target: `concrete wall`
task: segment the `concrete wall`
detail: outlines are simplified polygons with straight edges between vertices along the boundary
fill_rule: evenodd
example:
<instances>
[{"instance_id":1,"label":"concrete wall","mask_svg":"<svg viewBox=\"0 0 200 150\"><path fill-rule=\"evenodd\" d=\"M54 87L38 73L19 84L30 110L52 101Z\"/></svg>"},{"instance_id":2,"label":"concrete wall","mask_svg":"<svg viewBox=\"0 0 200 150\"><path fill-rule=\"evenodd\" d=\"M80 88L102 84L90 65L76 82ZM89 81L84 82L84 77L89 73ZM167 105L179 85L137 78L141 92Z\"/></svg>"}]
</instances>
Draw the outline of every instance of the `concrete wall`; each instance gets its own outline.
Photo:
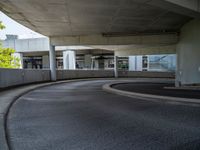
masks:
<instances>
[{"instance_id":1,"label":"concrete wall","mask_svg":"<svg viewBox=\"0 0 200 150\"><path fill-rule=\"evenodd\" d=\"M114 73L113 70L58 70L57 73L57 78L58 80L67 79L82 78L96 78L100 77L101 78L106 77L104 78L109 77L107 78L112 77L114 77Z\"/></svg>"},{"instance_id":2,"label":"concrete wall","mask_svg":"<svg viewBox=\"0 0 200 150\"><path fill-rule=\"evenodd\" d=\"M1 67L0 72L0 88L3 88L18 85L40 82L50 81L50 70L37 70L9 69L2 69ZM114 77L114 71L112 70L57 70L57 79L60 80L70 79L83 78L109 78ZM119 77L144 77L149 78L147 77L172 78L174 77L174 73L154 72L135 72L123 71L119 71Z\"/></svg>"},{"instance_id":3,"label":"concrete wall","mask_svg":"<svg viewBox=\"0 0 200 150\"><path fill-rule=\"evenodd\" d=\"M178 44L177 45L177 75L176 82L178 87L178 85L193 84L200 84L200 20L193 20L184 26L181 31L180 40Z\"/></svg>"},{"instance_id":4,"label":"concrete wall","mask_svg":"<svg viewBox=\"0 0 200 150\"><path fill-rule=\"evenodd\" d=\"M149 78L175 78L175 73L171 72L150 72L134 71L118 71L118 77L134 77Z\"/></svg>"},{"instance_id":5,"label":"concrete wall","mask_svg":"<svg viewBox=\"0 0 200 150\"><path fill-rule=\"evenodd\" d=\"M39 82L49 81L50 79L50 71L48 70L32 70L14 69L2 69L1 67L0 72L0 88L2 88L12 86L25 84Z\"/></svg>"},{"instance_id":6,"label":"concrete wall","mask_svg":"<svg viewBox=\"0 0 200 150\"><path fill-rule=\"evenodd\" d=\"M32 39L23 39L7 40L3 41L3 47L12 48L16 50L16 52L28 52L45 51L49 51L49 39L47 38L34 38Z\"/></svg>"}]
</instances>

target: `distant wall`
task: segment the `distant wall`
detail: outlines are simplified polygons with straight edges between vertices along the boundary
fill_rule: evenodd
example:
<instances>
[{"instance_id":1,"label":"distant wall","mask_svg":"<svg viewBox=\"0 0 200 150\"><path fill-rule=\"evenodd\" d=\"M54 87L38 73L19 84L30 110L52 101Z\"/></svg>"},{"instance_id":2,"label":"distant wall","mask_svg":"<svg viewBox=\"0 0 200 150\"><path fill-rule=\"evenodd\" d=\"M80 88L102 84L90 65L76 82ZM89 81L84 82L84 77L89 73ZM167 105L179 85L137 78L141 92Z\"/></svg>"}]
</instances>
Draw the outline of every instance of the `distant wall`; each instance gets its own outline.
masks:
<instances>
[{"instance_id":1,"label":"distant wall","mask_svg":"<svg viewBox=\"0 0 200 150\"><path fill-rule=\"evenodd\" d=\"M21 39L5 40L3 42L3 47L12 48L16 50L16 52L32 52L45 51L49 51L49 39L47 38L34 38L32 39Z\"/></svg>"},{"instance_id":2,"label":"distant wall","mask_svg":"<svg viewBox=\"0 0 200 150\"><path fill-rule=\"evenodd\" d=\"M28 70L18 69L2 69L1 67L0 72L0 88L3 88L18 85L40 82L50 81L50 70L32 70L26 69ZM110 78L114 77L114 71L112 70L57 70L57 79L60 80L72 79L85 78ZM142 77L146 78L150 77L163 78L174 78L174 73L168 72L144 72L126 71L119 71L119 77Z\"/></svg>"},{"instance_id":3,"label":"distant wall","mask_svg":"<svg viewBox=\"0 0 200 150\"><path fill-rule=\"evenodd\" d=\"M114 77L114 71L112 70L58 70L57 73L57 78L58 80L67 79L83 78L99 78Z\"/></svg>"}]
</instances>

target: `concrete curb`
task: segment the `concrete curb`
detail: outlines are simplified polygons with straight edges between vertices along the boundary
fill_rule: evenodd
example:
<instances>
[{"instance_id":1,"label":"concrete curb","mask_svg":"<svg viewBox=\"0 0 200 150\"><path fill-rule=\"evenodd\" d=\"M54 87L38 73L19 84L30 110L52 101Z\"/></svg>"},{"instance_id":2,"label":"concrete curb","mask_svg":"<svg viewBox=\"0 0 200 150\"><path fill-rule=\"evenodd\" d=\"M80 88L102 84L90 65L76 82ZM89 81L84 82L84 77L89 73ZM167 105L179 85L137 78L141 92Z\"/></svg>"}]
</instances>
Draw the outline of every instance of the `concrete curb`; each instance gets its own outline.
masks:
<instances>
[{"instance_id":1,"label":"concrete curb","mask_svg":"<svg viewBox=\"0 0 200 150\"><path fill-rule=\"evenodd\" d=\"M7 150L11 149L8 137L7 122L7 117L9 113L10 109L17 99L23 95L33 90L44 87L58 84L74 82L82 81L86 81L100 79L106 79L104 78L91 78L89 79L82 79L66 80L54 82L44 83L33 85L29 85L18 87L4 91L0 92L0 150ZM114 79L112 78L105 78L108 79Z\"/></svg>"},{"instance_id":2,"label":"concrete curb","mask_svg":"<svg viewBox=\"0 0 200 150\"><path fill-rule=\"evenodd\" d=\"M155 95L147 94L132 92L125 91L112 88L112 85L118 84L122 84L126 82L118 82L116 83L106 84L102 87L104 91L105 91L116 94L129 97L134 98L139 98L144 100L153 101L158 101L163 100L163 102L173 101L174 102L191 103L200 104L200 99L183 98L174 97L164 96Z\"/></svg>"}]
</instances>

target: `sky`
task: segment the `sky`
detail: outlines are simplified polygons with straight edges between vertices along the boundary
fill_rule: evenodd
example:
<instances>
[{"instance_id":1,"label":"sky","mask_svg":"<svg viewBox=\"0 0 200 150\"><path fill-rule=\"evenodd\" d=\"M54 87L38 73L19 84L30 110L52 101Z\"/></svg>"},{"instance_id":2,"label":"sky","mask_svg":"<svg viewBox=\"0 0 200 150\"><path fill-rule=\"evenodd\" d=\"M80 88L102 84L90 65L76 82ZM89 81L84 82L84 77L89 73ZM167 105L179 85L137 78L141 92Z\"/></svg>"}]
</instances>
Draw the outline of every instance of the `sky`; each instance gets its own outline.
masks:
<instances>
[{"instance_id":1,"label":"sky","mask_svg":"<svg viewBox=\"0 0 200 150\"><path fill-rule=\"evenodd\" d=\"M6 34L11 34L18 35L20 39L33 38L35 38L44 37L44 36L31 30L24 26L18 23L4 14L0 11L0 22L1 20L6 27L5 29L0 31L0 39L2 39L2 40L6 38Z\"/></svg>"}]
</instances>

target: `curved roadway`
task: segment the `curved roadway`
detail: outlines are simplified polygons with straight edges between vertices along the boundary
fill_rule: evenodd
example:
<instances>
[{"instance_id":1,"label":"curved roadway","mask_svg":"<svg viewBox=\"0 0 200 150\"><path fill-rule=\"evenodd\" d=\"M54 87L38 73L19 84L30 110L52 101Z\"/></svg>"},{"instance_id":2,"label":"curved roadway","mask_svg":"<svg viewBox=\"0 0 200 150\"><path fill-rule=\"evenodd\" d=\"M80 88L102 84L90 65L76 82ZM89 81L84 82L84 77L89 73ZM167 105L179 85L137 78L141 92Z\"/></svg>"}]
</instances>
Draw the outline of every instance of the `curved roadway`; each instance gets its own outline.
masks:
<instances>
[{"instance_id":1,"label":"curved roadway","mask_svg":"<svg viewBox=\"0 0 200 150\"><path fill-rule=\"evenodd\" d=\"M182 150L186 149L191 150L200 150L200 105L189 105L178 103L173 104L158 102L146 101L139 99L130 98L108 93L102 90L102 85L112 81L106 80L92 80L90 81L74 82L55 85L38 89L30 92L18 99L9 111L7 122L7 129L10 146L12 150Z\"/></svg>"}]
</instances>

